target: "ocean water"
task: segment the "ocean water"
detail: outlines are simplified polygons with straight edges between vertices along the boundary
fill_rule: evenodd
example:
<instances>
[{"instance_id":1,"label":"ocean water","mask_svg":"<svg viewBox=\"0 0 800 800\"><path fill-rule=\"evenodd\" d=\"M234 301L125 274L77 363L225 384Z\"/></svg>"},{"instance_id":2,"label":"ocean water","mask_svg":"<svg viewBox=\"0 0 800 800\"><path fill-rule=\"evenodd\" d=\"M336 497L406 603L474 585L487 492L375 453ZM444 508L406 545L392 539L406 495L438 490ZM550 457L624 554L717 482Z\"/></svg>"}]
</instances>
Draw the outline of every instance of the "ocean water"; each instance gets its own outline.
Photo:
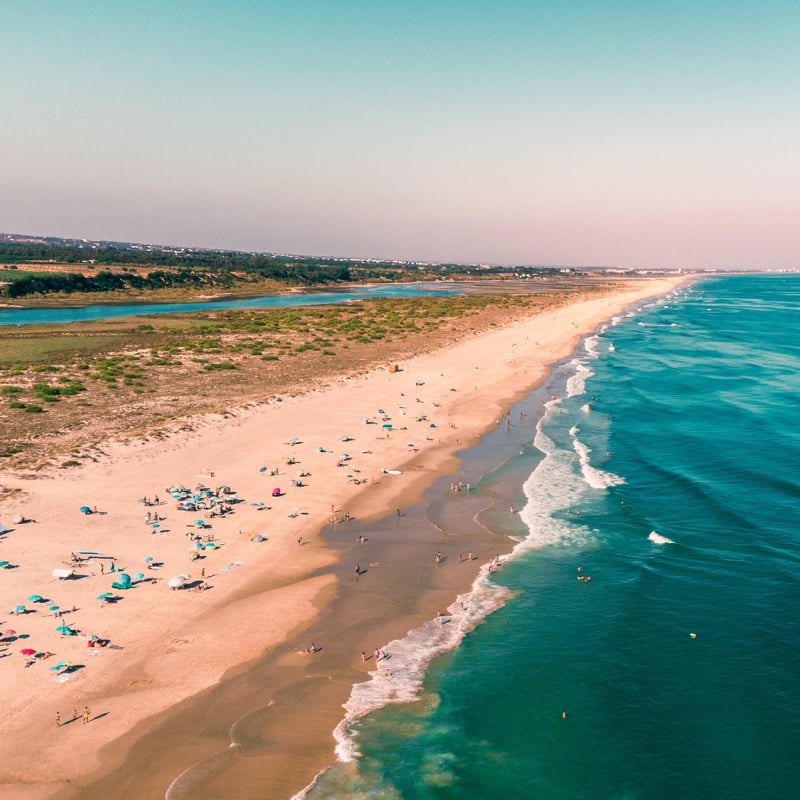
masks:
<instances>
[{"instance_id":1,"label":"ocean water","mask_svg":"<svg viewBox=\"0 0 800 800\"><path fill-rule=\"evenodd\" d=\"M505 798L656 800L680 798L797 798L796 766L800 742L800 275L711 277L611 321L554 372L547 385L511 411L512 432L502 425L479 447L501 448L504 435L512 438L504 464L477 479L475 491L489 497L514 497L518 512L510 523L507 506L486 511L485 524L510 528L519 543L498 569L484 568L472 591L455 601L447 626L433 620L387 648L393 655L365 684L355 687L337 732L339 762L320 776L304 797L418 799Z\"/></svg>"}]
</instances>

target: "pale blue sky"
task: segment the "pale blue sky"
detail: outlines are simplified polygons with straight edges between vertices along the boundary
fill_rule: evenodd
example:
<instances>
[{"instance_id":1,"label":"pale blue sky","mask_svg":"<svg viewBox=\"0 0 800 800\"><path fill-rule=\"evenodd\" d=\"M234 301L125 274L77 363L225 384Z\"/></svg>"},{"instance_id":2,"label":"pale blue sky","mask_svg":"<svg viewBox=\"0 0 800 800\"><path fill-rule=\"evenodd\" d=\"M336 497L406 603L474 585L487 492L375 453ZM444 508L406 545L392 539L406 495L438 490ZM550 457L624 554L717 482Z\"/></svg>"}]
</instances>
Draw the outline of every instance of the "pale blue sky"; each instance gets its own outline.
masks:
<instances>
[{"instance_id":1,"label":"pale blue sky","mask_svg":"<svg viewBox=\"0 0 800 800\"><path fill-rule=\"evenodd\" d=\"M800 5L796 2L568 2L471 2L294 2L49 2L0 0L0 231L327 255L504 263L672 267L800 267Z\"/></svg>"}]
</instances>

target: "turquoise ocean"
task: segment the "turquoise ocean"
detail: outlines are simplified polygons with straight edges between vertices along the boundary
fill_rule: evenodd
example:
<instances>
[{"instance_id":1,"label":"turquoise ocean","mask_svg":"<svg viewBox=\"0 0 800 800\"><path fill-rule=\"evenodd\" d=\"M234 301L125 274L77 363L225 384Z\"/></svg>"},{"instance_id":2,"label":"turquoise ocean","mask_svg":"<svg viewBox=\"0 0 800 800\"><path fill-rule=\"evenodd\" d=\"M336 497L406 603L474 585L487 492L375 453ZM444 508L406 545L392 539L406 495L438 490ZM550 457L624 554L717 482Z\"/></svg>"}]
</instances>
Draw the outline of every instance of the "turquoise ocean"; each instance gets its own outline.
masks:
<instances>
[{"instance_id":1,"label":"turquoise ocean","mask_svg":"<svg viewBox=\"0 0 800 800\"><path fill-rule=\"evenodd\" d=\"M337 732L339 761L302 794L310 800L333 798L634 800L796 798L800 744L800 275L734 275L708 277L613 319L592 336L475 449L462 455L473 492L488 499L482 522L514 536L517 546L490 575L485 567L471 590L451 606L448 626L431 622L385 647L393 656L370 681L355 687Z\"/></svg>"}]
</instances>

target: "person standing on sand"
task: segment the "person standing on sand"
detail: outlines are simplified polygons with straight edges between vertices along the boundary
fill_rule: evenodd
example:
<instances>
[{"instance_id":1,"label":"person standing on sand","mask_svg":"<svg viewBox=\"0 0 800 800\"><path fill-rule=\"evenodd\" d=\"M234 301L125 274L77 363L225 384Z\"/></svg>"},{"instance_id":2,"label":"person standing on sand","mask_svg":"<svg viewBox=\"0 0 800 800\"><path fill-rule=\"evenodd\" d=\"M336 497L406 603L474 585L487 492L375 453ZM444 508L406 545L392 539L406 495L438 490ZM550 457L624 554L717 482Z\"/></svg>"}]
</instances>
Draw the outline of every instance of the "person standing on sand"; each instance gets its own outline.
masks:
<instances>
[{"instance_id":1,"label":"person standing on sand","mask_svg":"<svg viewBox=\"0 0 800 800\"><path fill-rule=\"evenodd\" d=\"M85 706L84 709L82 717L83 719L83 723L84 725L88 723L90 718L90 712L88 706Z\"/></svg>"},{"instance_id":2,"label":"person standing on sand","mask_svg":"<svg viewBox=\"0 0 800 800\"><path fill-rule=\"evenodd\" d=\"M56 720L56 726L59 727L61 726L61 721L60 712L56 711L56 717L55 722Z\"/></svg>"}]
</instances>

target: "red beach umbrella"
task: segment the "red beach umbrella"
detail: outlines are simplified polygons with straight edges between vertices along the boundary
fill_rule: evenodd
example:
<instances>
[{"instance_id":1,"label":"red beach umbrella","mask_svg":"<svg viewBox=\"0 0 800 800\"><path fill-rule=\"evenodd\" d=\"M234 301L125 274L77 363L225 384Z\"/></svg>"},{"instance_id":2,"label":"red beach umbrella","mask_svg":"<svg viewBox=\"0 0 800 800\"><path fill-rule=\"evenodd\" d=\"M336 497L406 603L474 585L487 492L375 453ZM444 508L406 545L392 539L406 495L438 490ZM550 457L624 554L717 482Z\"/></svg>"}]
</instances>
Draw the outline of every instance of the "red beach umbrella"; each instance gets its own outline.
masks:
<instances>
[{"instance_id":1,"label":"red beach umbrella","mask_svg":"<svg viewBox=\"0 0 800 800\"><path fill-rule=\"evenodd\" d=\"M23 655L29 656L34 655L35 655L37 651L31 648L24 648L19 652Z\"/></svg>"},{"instance_id":2,"label":"red beach umbrella","mask_svg":"<svg viewBox=\"0 0 800 800\"><path fill-rule=\"evenodd\" d=\"M16 635L16 631L14 630L8 629L10 630L6 630L3 635L6 636L12 636Z\"/></svg>"}]
</instances>

